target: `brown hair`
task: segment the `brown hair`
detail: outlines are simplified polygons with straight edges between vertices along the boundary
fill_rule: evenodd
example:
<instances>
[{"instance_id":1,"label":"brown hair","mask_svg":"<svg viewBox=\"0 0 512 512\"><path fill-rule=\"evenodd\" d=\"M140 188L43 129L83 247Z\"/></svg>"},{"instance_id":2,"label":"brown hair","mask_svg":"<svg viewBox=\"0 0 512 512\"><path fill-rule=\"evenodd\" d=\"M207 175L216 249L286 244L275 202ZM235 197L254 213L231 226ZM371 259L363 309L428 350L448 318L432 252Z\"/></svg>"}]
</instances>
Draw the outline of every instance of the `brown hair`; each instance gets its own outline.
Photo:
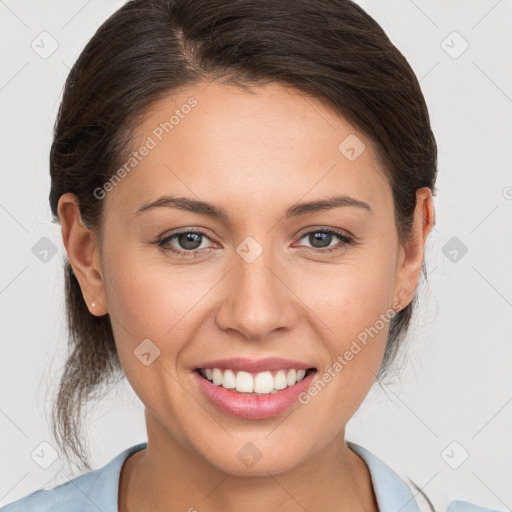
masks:
<instances>
[{"instance_id":1,"label":"brown hair","mask_svg":"<svg viewBox=\"0 0 512 512\"><path fill-rule=\"evenodd\" d=\"M76 193L83 222L101 236L103 202L92 192L107 182L130 153L130 137L150 105L173 90L205 80L241 86L277 82L318 98L346 119L374 143L392 189L396 226L401 244L408 239L413 220L417 189L426 186L434 193L437 165L437 150L425 101L413 70L376 21L351 0L131 0L103 23L81 53L66 81L56 122L50 156L51 189L49 199L54 219L58 221L58 201L63 193ZM64 261L67 315L69 332L69 353L60 383L53 410L53 434L68 458L70 452L77 456L84 468L91 469L81 439L81 408L102 385L124 377L116 349L109 315L98 317L90 314L68 260ZM416 298L415 294L412 302L392 318L379 379L388 371L409 325Z\"/></svg>"}]
</instances>

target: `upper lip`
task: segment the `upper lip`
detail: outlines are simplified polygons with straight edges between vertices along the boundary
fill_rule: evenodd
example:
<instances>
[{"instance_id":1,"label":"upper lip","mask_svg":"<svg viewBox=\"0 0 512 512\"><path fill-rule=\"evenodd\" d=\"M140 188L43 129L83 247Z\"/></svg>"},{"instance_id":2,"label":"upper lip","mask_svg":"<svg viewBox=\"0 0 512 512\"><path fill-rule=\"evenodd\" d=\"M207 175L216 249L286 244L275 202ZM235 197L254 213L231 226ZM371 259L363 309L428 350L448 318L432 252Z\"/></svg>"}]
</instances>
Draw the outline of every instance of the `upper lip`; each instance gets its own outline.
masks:
<instances>
[{"instance_id":1,"label":"upper lip","mask_svg":"<svg viewBox=\"0 0 512 512\"><path fill-rule=\"evenodd\" d=\"M238 358L223 359L207 361L196 366L196 370L200 368L207 369L219 368L220 369L229 369L256 373L269 370L292 369L302 369L306 370L315 367L311 364L289 359L274 357L260 359Z\"/></svg>"}]
</instances>

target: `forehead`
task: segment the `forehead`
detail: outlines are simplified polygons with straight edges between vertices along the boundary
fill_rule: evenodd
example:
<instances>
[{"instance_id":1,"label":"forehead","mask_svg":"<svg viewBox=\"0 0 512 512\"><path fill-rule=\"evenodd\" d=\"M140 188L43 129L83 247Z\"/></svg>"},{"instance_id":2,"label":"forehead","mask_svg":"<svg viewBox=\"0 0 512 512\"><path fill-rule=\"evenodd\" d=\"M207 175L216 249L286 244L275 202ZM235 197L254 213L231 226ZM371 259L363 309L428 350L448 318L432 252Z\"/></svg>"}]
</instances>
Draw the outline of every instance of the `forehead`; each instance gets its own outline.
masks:
<instances>
[{"instance_id":1,"label":"forehead","mask_svg":"<svg viewBox=\"0 0 512 512\"><path fill-rule=\"evenodd\" d=\"M169 95L153 104L134 131L131 149L133 153L121 164L125 171L107 196L109 207L119 206L135 212L141 203L167 193L205 199L229 209L265 203L270 209L279 204L291 205L301 199L312 199L337 193L350 195L381 209L389 205L390 191L372 143L344 119L319 101L294 89L275 84L253 87L249 91L235 86L212 83L200 83Z\"/></svg>"}]
</instances>

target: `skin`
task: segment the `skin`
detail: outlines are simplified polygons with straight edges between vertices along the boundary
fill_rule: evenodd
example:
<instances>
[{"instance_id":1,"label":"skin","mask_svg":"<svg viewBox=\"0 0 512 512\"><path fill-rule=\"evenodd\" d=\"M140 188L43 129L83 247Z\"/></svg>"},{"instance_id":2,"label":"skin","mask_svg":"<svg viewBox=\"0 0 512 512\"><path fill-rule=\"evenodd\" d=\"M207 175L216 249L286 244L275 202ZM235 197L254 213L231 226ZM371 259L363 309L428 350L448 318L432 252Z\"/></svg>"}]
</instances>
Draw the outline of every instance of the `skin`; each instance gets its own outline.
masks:
<instances>
[{"instance_id":1,"label":"skin","mask_svg":"<svg viewBox=\"0 0 512 512\"><path fill-rule=\"evenodd\" d=\"M283 414L267 420L247 420L225 415L209 402L191 377L191 370L205 360L241 356L252 358L282 356L312 363L319 378L364 330L401 301L404 308L412 299L421 272L425 243L435 219L430 189L418 189L413 235L404 247L398 243L391 190L371 142L321 102L288 88L274 84L252 88L252 94L234 86L201 83L156 102L135 132L133 148L139 148L159 123L165 120L192 95L199 104L103 199L106 212L102 239L81 223L74 194L64 194L58 202L64 245L92 315L110 314L119 356L129 382L145 407L148 447L128 458L122 469L119 491L119 511L240 511L378 511L368 467L345 443L345 425L357 410L373 384L382 361L389 323L305 406L298 402ZM169 207L159 207L135 216L138 207L166 193L210 202L227 210L229 223ZM195 228L205 232L195 258L175 256L152 243L180 228ZM328 198L336 192L367 202L374 212L347 206L286 218L285 212L296 203ZM357 239L357 244L343 246L337 236L315 247L313 237L303 234L331 227ZM337 146L350 134L355 134L367 147L356 160L350 162ZM147 367L133 353L142 340L149 338L160 350L160 355ZM249 235L264 249L259 258L248 264L235 249ZM251 468L242 464L236 454L248 441L257 446L262 458ZM186 252L176 236L167 245Z\"/></svg>"}]
</instances>

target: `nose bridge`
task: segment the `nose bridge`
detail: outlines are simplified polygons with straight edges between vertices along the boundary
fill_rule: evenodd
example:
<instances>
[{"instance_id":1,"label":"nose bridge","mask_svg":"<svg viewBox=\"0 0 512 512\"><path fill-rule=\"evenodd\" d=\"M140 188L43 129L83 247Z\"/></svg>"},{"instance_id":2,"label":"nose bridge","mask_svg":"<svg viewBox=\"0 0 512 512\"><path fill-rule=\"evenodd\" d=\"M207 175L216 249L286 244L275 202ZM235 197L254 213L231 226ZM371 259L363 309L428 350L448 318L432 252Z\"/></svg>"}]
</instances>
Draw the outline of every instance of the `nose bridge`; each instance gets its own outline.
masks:
<instances>
[{"instance_id":1,"label":"nose bridge","mask_svg":"<svg viewBox=\"0 0 512 512\"><path fill-rule=\"evenodd\" d=\"M271 236L267 236L265 247L252 237L248 237L239 244L233 257L233 267L224 299L217 313L217 323L220 328L237 330L250 339L262 339L275 329L289 326L291 321L291 306L288 289L283 283L284 277L278 276L282 268L278 261L278 257L272 249Z\"/></svg>"}]
</instances>

